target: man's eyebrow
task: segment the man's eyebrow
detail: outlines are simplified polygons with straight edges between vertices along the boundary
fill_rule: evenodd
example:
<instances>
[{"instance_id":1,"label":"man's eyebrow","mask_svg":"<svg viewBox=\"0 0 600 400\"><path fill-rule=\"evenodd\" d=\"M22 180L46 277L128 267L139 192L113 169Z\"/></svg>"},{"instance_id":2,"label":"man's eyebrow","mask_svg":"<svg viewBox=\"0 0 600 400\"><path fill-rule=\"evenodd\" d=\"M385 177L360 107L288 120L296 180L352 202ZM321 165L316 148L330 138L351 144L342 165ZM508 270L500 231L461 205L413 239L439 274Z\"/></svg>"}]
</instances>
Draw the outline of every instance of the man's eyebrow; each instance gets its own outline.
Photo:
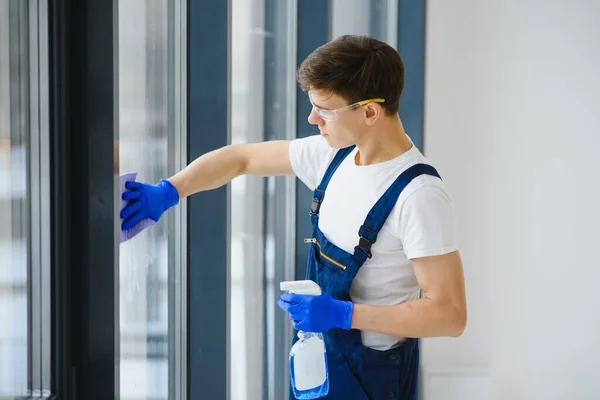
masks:
<instances>
[{"instance_id":1,"label":"man's eyebrow","mask_svg":"<svg viewBox=\"0 0 600 400\"><path fill-rule=\"evenodd\" d=\"M311 100L312 104L317 108L324 110L332 110L326 107L324 107L315 103L314 104L314 100L313 102L311 98Z\"/></svg>"},{"instance_id":2,"label":"man's eyebrow","mask_svg":"<svg viewBox=\"0 0 600 400\"><path fill-rule=\"evenodd\" d=\"M324 110L328 110L330 111L331 109L326 107L320 106L322 105L316 104L313 100L313 98L310 93L307 93L308 95L309 100L313 106L319 109Z\"/></svg>"}]
</instances>

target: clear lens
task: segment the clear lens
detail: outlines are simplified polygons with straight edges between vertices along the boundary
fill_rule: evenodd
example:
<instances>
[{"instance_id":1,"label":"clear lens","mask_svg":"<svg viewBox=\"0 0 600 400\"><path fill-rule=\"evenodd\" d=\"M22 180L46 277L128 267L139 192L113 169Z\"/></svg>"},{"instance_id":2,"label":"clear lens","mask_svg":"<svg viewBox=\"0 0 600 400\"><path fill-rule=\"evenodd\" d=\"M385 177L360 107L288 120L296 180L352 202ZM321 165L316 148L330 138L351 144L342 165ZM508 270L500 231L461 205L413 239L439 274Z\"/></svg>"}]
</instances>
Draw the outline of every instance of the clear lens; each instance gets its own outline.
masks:
<instances>
[{"instance_id":1,"label":"clear lens","mask_svg":"<svg viewBox=\"0 0 600 400\"><path fill-rule=\"evenodd\" d=\"M337 119L338 115L335 111L331 110L328 110L316 109L317 112L324 120L333 121Z\"/></svg>"}]
</instances>

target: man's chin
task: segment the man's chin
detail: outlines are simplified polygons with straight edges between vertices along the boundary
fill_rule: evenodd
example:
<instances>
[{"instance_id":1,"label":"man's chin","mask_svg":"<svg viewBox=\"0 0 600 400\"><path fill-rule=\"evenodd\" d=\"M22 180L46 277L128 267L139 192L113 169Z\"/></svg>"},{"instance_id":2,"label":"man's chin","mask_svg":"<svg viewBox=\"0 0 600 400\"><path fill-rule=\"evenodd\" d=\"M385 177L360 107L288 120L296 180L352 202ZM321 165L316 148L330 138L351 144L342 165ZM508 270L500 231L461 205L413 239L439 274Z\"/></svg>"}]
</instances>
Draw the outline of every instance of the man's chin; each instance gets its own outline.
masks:
<instances>
[{"instance_id":1,"label":"man's chin","mask_svg":"<svg viewBox=\"0 0 600 400\"><path fill-rule=\"evenodd\" d=\"M348 147L352 145L352 143L342 143L339 141L334 140L331 136L327 135L322 135L327 142L330 148L338 150L344 148Z\"/></svg>"}]
</instances>

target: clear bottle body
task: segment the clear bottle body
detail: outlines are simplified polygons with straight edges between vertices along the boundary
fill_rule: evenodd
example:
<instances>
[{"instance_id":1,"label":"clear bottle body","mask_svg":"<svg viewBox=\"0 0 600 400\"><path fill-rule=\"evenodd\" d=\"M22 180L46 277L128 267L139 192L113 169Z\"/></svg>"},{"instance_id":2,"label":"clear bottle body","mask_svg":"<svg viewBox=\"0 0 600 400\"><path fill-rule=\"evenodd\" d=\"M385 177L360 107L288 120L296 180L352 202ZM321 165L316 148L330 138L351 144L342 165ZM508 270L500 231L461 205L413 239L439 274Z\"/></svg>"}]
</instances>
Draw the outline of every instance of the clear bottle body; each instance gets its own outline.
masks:
<instances>
[{"instance_id":1,"label":"clear bottle body","mask_svg":"<svg viewBox=\"0 0 600 400\"><path fill-rule=\"evenodd\" d=\"M294 394L297 399L316 399L327 395L329 391L329 382L327 358L323 336L321 333L312 333L299 331L298 336L299 340L292 346L289 357L290 367L290 378Z\"/></svg>"}]
</instances>

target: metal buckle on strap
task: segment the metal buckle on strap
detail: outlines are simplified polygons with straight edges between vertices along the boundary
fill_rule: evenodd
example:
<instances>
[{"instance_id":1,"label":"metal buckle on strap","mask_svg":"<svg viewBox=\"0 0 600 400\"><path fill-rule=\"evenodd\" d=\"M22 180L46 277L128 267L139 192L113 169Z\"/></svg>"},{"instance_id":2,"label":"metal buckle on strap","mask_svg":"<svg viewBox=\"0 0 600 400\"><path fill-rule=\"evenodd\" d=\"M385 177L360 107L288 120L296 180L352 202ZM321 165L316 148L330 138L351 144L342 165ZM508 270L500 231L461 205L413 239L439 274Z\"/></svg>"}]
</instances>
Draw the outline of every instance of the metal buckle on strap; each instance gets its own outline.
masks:
<instances>
[{"instance_id":1,"label":"metal buckle on strap","mask_svg":"<svg viewBox=\"0 0 600 400\"><path fill-rule=\"evenodd\" d=\"M324 191L317 188L314 193L311 206L310 215L318 215L320 210L320 207L324 198L325 191L324 193Z\"/></svg>"},{"instance_id":2,"label":"metal buckle on strap","mask_svg":"<svg viewBox=\"0 0 600 400\"><path fill-rule=\"evenodd\" d=\"M371 247L376 241L377 239L377 232L370 229L363 225L359 230L359 243L357 248L364 252L367 256L367 258L372 258ZM361 230L365 230L373 236L373 240L368 239L361 235Z\"/></svg>"},{"instance_id":3,"label":"metal buckle on strap","mask_svg":"<svg viewBox=\"0 0 600 400\"><path fill-rule=\"evenodd\" d=\"M318 215L320 210L320 205L321 207L322 200L320 200L316 197L313 197L311 206L310 215Z\"/></svg>"},{"instance_id":4,"label":"metal buckle on strap","mask_svg":"<svg viewBox=\"0 0 600 400\"><path fill-rule=\"evenodd\" d=\"M359 239L359 243L357 247L366 254L367 258L372 258L371 247L374 242L371 241L361 236Z\"/></svg>"}]
</instances>

